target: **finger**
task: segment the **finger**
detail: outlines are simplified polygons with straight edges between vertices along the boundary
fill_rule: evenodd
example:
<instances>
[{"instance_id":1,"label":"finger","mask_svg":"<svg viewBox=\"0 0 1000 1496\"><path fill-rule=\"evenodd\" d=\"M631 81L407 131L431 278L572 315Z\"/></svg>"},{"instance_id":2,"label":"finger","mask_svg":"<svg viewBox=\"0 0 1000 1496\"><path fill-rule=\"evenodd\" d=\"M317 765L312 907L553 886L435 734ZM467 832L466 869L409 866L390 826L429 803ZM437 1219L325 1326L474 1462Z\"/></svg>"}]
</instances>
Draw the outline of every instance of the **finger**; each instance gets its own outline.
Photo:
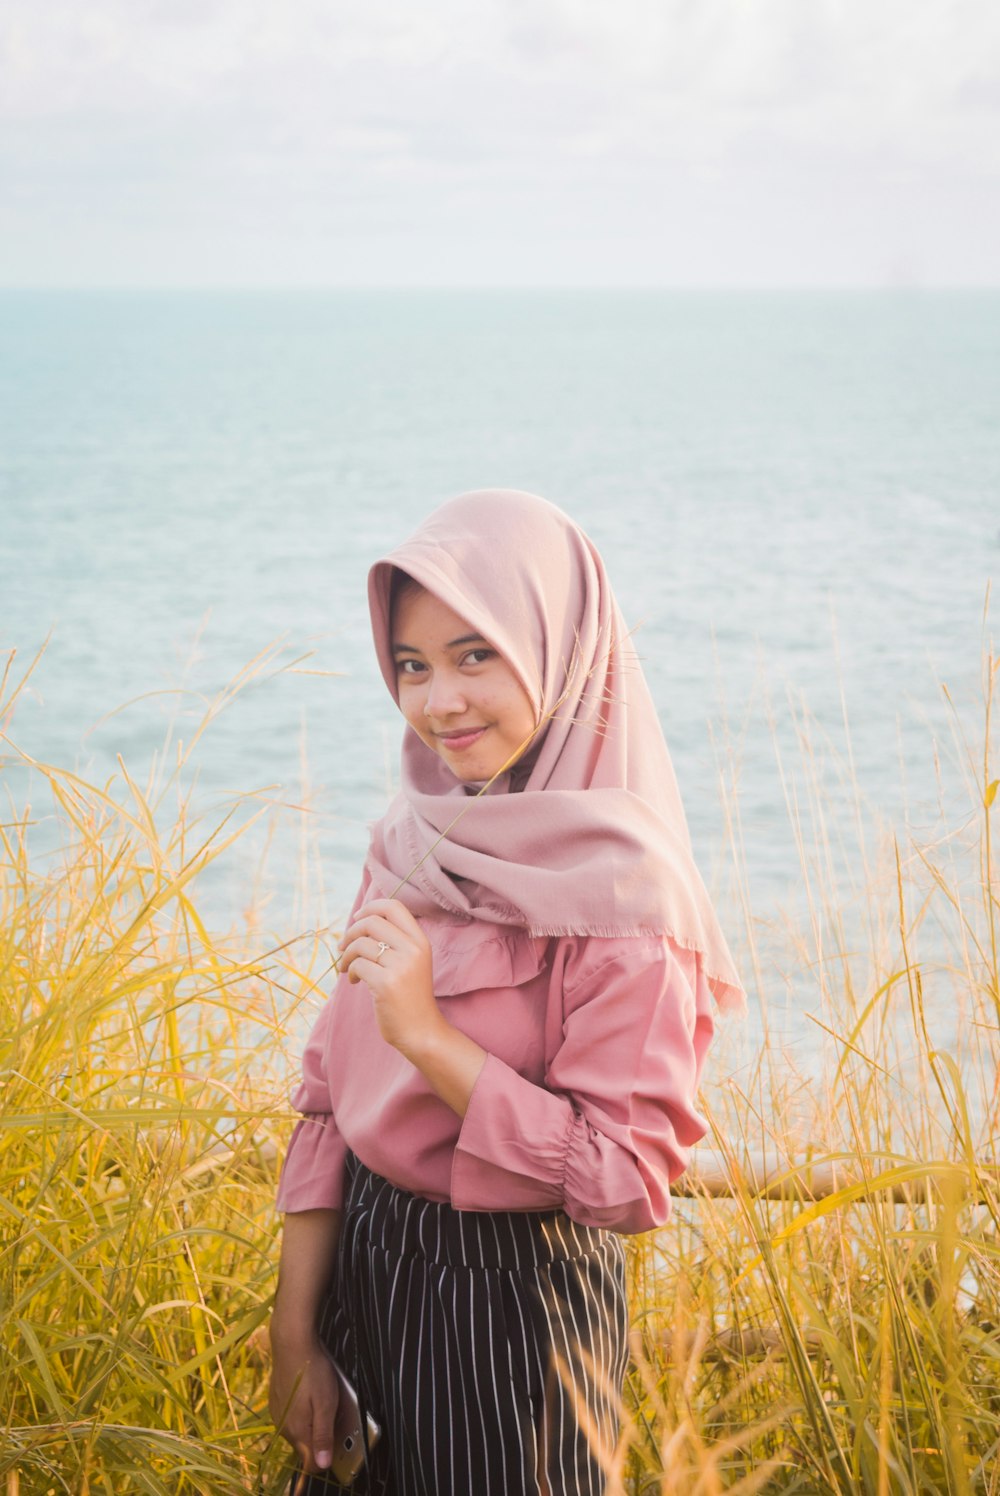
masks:
<instances>
[{"instance_id":1,"label":"finger","mask_svg":"<svg viewBox=\"0 0 1000 1496\"><path fill-rule=\"evenodd\" d=\"M363 955L354 958L348 977L350 983L364 982L371 987L374 995L379 997L381 984L379 979L380 973L384 976L384 971L379 962Z\"/></svg>"},{"instance_id":2,"label":"finger","mask_svg":"<svg viewBox=\"0 0 1000 1496\"><path fill-rule=\"evenodd\" d=\"M362 932L355 932L352 939L346 941L339 958L338 966L339 972L343 974L349 971L351 963L361 955L378 953L378 941L373 937L368 936Z\"/></svg>"},{"instance_id":3,"label":"finger","mask_svg":"<svg viewBox=\"0 0 1000 1496\"><path fill-rule=\"evenodd\" d=\"M363 934L354 939L345 950L341 958L340 971L349 975L354 963L360 959L366 959L377 965L386 965L395 953L393 949L387 942L372 935Z\"/></svg>"},{"instance_id":4,"label":"finger","mask_svg":"<svg viewBox=\"0 0 1000 1496\"><path fill-rule=\"evenodd\" d=\"M398 907L404 907L396 900L384 898L368 899L356 912L356 919L370 914L384 914Z\"/></svg>"},{"instance_id":5,"label":"finger","mask_svg":"<svg viewBox=\"0 0 1000 1496\"><path fill-rule=\"evenodd\" d=\"M380 899L367 902L357 911L355 919L365 918L371 915L377 915L386 919L398 929L411 932L419 931L420 927L415 915L398 899Z\"/></svg>"},{"instance_id":6,"label":"finger","mask_svg":"<svg viewBox=\"0 0 1000 1496\"><path fill-rule=\"evenodd\" d=\"M307 1441L303 1439L297 1439L293 1445L299 1465L299 1469L296 1476L292 1496L301 1496L305 1489L308 1478L314 1471L311 1456L311 1452Z\"/></svg>"},{"instance_id":7,"label":"finger","mask_svg":"<svg viewBox=\"0 0 1000 1496\"><path fill-rule=\"evenodd\" d=\"M328 1395L318 1396L314 1405L311 1443L312 1457L318 1470L325 1471L329 1469L332 1463L334 1443L334 1426L337 1406L335 1397Z\"/></svg>"},{"instance_id":8,"label":"finger","mask_svg":"<svg viewBox=\"0 0 1000 1496\"><path fill-rule=\"evenodd\" d=\"M356 953L348 960L342 960L340 967L340 971L341 975L346 975L350 984L357 984L362 979L359 973L354 969L354 962L360 958Z\"/></svg>"},{"instance_id":9,"label":"finger","mask_svg":"<svg viewBox=\"0 0 1000 1496\"><path fill-rule=\"evenodd\" d=\"M340 949L344 950L355 940L365 935L399 945L405 938L407 933L383 916L377 915L368 915L357 918L344 933L340 943Z\"/></svg>"},{"instance_id":10,"label":"finger","mask_svg":"<svg viewBox=\"0 0 1000 1496\"><path fill-rule=\"evenodd\" d=\"M297 1405L296 1394L300 1383L297 1379L289 1396L284 1399L278 1399L273 1383L269 1396L269 1412L278 1434L300 1454L304 1446L300 1434L300 1410Z\"/></svg>"},{"instance_id":11,"label":"finger","mask_svg":"<svg viewBox=\"0 0 1000 1496\"><path fill-rule=\"evenodd\" d=\"M297 1452L300 1468L298 1475L294 1496L302 1496L306 1490L309 1478L317 1473L308 1443L300 1443L297 1447Z\"/></svg>"}]
</instances>

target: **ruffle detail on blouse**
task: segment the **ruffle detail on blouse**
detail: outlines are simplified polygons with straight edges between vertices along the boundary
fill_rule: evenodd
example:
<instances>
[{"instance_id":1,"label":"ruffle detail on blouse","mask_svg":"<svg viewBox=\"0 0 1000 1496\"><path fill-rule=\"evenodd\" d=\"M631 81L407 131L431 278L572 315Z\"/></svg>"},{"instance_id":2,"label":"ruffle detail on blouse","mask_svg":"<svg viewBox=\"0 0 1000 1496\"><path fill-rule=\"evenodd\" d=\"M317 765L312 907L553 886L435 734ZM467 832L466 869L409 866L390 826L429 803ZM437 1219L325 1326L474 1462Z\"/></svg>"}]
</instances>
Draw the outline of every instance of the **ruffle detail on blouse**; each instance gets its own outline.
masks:
<instances>
[{"instance_id":1,"label":"ruffle detail on blouse","mask_svg":"<svg viewBox=\"0 0 1000 1496\"><path fill-rule=\"evenodd\" d=\"M280 1178L276 1203L278 1211L293 1212L315 1209L338 1209L342 1206L343 1184L343 1169L347 1148L330 1114L303 1117L294 1129Z\"/></svg>"},{"instance_id":2,"label":"ruffle detail on blouse","mask_svg":"<svg viewBox=\"0 0 1000 1496\"><path fill-rule=\"evenodd\" d=\"M426 916L421 919L421 927L431 946L433 963L435 995L453 996L495 988L504 989L521 986L536 977L542 971L549 942L546 937L533 937L522 927L488 925L477 919L466 923Z\"/></svg>"}]
</instances>

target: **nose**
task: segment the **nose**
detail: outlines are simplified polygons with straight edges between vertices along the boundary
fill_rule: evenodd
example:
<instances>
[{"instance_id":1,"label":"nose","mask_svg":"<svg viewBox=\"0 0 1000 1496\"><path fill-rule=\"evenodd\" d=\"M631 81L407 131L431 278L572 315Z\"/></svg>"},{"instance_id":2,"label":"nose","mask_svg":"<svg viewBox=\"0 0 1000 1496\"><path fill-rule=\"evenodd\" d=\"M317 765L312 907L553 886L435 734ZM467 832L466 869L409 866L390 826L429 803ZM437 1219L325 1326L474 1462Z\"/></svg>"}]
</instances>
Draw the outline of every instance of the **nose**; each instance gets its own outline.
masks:
<instances>
[{"instance_id":1,"label":"nose","mask_svg":"<svg viewBox=\"0 0 1000 1496\"><path fill-rule=\"evenodd\" d=\"M467 706L460 677L451 670L434 670L429 683L423 709L425 717L438 720L464 712Z\"/></svg>"}]
</instances>

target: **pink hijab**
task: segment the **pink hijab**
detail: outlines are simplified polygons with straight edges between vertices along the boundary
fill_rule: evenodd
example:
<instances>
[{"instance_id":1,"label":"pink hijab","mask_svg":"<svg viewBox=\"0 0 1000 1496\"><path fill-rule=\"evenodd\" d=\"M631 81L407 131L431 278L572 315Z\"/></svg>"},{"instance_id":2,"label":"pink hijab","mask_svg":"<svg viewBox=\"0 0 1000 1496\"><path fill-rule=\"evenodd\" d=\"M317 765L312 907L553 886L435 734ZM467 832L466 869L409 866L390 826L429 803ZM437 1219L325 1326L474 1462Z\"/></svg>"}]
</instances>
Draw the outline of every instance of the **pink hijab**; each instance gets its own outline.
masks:
<instances>
[{"instance_id":1,"label":"pink hijab","mask_svg":"<svg viewBox=\"0 0 1000 1496\"><path fill-rule=\"evenodd\" d=\"M541 497L514 490L480 490L444 502L410 537L370 569L369 598L376 651L389 690L398 701L390 634L392 568L400 569L442 600L494 646L514 669L535 707L540 732L523 760L481 795L471 796L437 755L407 726L402 753L402 790L373 831L367 866L374 896L398 897L418 916L442 911L468 919L525 927L532 936L662 934L701 954L705 976L720 1006L743 1009L746 998L705 886L692 857L688 827L668 749L643 675L595 546L566 514Z\"/></svg>"}]
</instances>

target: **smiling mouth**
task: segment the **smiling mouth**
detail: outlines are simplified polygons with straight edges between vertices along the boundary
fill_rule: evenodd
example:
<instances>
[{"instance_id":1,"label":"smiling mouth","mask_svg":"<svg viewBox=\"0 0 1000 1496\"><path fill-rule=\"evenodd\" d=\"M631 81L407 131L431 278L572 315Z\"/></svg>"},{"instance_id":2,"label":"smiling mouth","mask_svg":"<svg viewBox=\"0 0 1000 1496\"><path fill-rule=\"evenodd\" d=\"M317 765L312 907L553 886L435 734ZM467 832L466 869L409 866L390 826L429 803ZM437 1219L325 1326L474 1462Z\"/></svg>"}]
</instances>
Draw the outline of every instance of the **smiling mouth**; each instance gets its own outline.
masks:
<instances>
[{"instance_id":1,"label":"smiling mouth","mask_svg":"<svg viewBox=\"0 0 1000 1496\"><path fill-rule=\"evenodd\" d=\"M456 751L460 751L476 742L487 729L486 725L464 730L436 734L439 743L445 747Z\"/></svg>"}]
</instances>

